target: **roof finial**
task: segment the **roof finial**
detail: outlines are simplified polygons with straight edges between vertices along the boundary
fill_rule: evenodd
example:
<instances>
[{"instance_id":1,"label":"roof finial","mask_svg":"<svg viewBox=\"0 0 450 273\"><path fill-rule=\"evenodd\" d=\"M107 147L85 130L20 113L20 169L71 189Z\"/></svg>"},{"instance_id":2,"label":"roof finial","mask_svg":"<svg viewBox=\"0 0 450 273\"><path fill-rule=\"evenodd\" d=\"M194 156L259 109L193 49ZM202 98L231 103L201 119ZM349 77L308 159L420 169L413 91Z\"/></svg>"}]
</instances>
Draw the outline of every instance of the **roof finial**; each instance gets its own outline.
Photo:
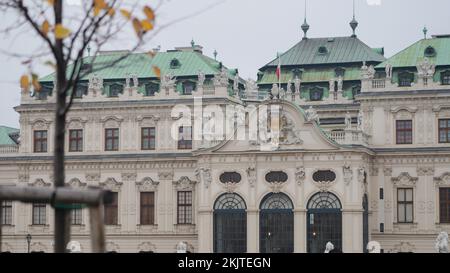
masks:
<instances>
[{"instance_id":1,"label":"roof finial","mask_svg":"<svg viewBox=\"0 0 450 273\"><path fill-rule=\"evenodd\" d=\"M428 30L426 26L424 26L423 31L424 35L424 39L427 39L427 36Z\"/></svg>"},{"instance_id":2,"label":"roof finial","mask_svg":"<svg viewBox=\"0 0 450 273\"><path fill-rule=\"evenodd\" d=\"M196 47L195 46L195 42L193 38L192 37L191 44L192 48Z\"/></svg>"},{"instance_id":3,"label":"roof finial","mask_svg":"<svg viewBox=\"0 0 450 273\"><path fill-rule=\"evenodd\" d=\"M356 32L356 28L357 28L359 23L358 22L356 19L355 12L355 0L353 0L353 18L351 22L350 21L350 25L353 31L352 37L357 37Z\"/></svg>"},{"instance_id":4,"label":"roof finial","mask_svg":"<svg viewBox=\"0 0 450 273\"><path fill-rule=\"evenodd\" d=\"M307 33L310 27L308 23L307 22L307 0L305 0L304 4L305 4L304 18L304 22L301 27L304 33L304 35L303 39L307 39Z\"/></svg>"},{"instance_id":5,"label":"roof finial","mask_svg":"<svg viewBox=\"0 0 450 273\"><path fill-rule=\"evenodd\" d=\"M87 48L88 54L89 58L90 57L90 53L91 49L90 45L88 43L86 50Z\"/></svg>"},{"instance_id":6,"label":"roof finial","mask_svg":"<svg viewBox=\"0 0 450 273\"><path fill-rule=\"evenodd\" d=\"M218 54L217 50L214 50L213 54L214 56L214 58L217 62L217 56Z\"/></svg>"}]
</instances>

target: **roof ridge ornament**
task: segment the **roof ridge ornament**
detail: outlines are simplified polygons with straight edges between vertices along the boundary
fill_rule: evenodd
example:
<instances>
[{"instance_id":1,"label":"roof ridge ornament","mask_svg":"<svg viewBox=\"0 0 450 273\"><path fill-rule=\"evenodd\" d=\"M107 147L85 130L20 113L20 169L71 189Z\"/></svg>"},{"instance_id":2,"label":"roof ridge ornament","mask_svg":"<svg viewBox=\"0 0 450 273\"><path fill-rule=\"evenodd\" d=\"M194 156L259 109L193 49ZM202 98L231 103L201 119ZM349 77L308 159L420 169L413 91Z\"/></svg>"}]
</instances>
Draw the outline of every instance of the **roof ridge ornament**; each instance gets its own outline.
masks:
<instances>
[{"instance_id":1,"label":"roof ridge ornament","mask_svg":"<svg viewBox=\"0 0 450 273\"><path fill-rule=\"evenodd\" d=\"M425 41L427 38L427 36L428 30L426 26L427 25L425 25L422 31L423 31Z\"/></svg>"},{"instance_id":2,"label":"roof ridge ornament","mask_svg":"<svg viewBox=\"0 0 450 273\"><path fill-rule=\"evenodd\" d=\"M350 21L350 25L353 31L353 33L351 37L355 38L357 37L356 32L356 28L357 28L359 24L357 20L356 21L355 10L355 0L353 0L353 18L351 22Z\"/></svg>"},{"instance_id":3,"label":"roof ridge ornament","mask_svg":"<svg viewBox=\"0 0 450 273\"><path fill-rule=\"evenodd\" d=\"M304 34L303 40L307 39L307 33L310 27L310 26L307 22L307 0L305 0L305 9L304 22L301 26L302 30L303 30Z\"/></svg>"}]
</instances>

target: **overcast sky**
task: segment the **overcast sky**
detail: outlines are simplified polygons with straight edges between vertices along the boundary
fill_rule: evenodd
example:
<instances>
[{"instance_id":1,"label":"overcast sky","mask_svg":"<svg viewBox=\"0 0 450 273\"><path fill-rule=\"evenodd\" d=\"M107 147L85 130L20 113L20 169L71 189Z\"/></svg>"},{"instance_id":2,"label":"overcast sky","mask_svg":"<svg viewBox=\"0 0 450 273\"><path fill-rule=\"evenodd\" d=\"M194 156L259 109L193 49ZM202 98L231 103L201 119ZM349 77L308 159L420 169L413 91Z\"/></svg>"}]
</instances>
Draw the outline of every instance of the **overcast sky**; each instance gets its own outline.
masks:
<instances>
[{"instance_id":1,"label":"overcast sky","mask_svg":"<svg viewBox=\"0 0 450 273\"><path fill-rule=\"evenodd\" d=\"M241 76L245 78L256 78L257 70L276 57L276 52L284 52L300 40L302 36L300 26L303 22L304 12L304 0L169 0L157 14L159 20L166 22L198 11L209 5L217 2L218 4L205 12L167 28L146 46L148 50L160 44L163 50L171 49L177 46L189 46L191 39L204 47L204 54L212 56L215 49L218 53L218 59L231 68L238 68ZM359 23L357 34L360 39L372 47L385 47L386 56L388 57L423 37L422 29L426 25L429 30L429 35L438 34L450 34L450 0L356 0L356 16ZM311 26L308 37L350 36L351 32L349 23L352 18L352 0L309 0L307 10L308 22ZM0 54L0 88L1 92L0 107L0 125L18 127L18 115L12 108L20 103L20 91L18 80L26 70L19 59ZM25 37L0 37L0 48L4 50L20 50L24 52L34 49L40 45L32 34ZM127 44L114 43L110 45L111 49L119 49ZM38 72L42 76L51 71L43 67ZM9 14L6 19L14 18L15 14ZM146 1L151 3L156 1Z\"/></svg>"}]
</instances>

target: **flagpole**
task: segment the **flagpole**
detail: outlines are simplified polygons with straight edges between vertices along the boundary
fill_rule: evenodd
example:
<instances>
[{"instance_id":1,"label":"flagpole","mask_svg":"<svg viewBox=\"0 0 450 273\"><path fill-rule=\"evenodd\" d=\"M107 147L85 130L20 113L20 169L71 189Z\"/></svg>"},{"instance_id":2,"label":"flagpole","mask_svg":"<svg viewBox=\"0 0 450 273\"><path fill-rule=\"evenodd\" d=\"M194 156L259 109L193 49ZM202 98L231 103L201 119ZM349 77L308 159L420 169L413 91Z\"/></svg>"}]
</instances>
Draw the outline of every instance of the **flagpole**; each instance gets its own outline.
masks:
<instances>
[{"instance_id":1,"label":"flagpole","mask_svg":"<svg viewBox=\"0 0 450 273\"><path fill-rule=\"evenodd\" d=\"M278 78L279 82L278 84L279 92L281 92L281 54L277 53L278 54L279 70L279 76Z\"/></svg>"}]
</instances>

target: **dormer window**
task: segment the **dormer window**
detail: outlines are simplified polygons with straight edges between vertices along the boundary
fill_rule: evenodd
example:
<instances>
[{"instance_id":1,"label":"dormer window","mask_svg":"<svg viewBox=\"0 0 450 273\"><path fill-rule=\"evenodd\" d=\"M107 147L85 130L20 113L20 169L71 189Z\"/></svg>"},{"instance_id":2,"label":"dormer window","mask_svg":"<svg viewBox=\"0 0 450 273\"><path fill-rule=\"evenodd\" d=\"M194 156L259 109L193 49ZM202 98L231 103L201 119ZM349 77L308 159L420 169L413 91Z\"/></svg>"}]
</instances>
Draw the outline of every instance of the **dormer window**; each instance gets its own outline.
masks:
<instances>
[{"instance_id":1,"label":"dormer window","mask_svg":"<svg viewBox=\"0 0 450 273\"><path fill-rule=\"evenodd\" d=\"M345 73L345 69L341 67L339 67L335 69L335 77L339 78L340 77L344 77Z\"/></svg>"},{"instance_id":2,"label":"dormer window","mask_svg":"<svg viewBox=\"0 0 450 273\"><path fill-rule=\"evenodd\" d=\"M84 84L79 84L76 89L74 97L77 98L82 98L83 95L87 95L88 91L88 86Z\"/></svg>"},{"instance_id":3,"label":"dormer window","mask_svg":"<svg viewBox=\"0 0 450 273\"><path fill-rule=\"evenodd\" d=\"M414 74L410 72L403 72L398 75L399 80L399 86L402 87L411 87L413 82L414 82Z\"/></svg>"},{"instance_id":4,"label":"dormer window","mask_svg":"<svg viewBox=\"0 0 450 273\"><path fill-rule=\"evenodd\" d=\"M300 79L302 79L303 71L304 70L300 69L297 68L292 70L293 76L294 79L298 77Z\"/></svg>"},{"instance_id":5,"label":"dormer window","mask_svg":"<svg viewBox=\"0 0 450 273\"><path fill-rule=\"evenodd\" d=\"M318 50L318 54L320 55L324 55L328 53L328 49L324 46L320 46Z\"/></svg>"},{"instance_id":6,"label":"dormer window","mask_svg":"<svg viewBox=\"0 0 450 273\"><path fill-rule=\"evenodd\" d=\"M175 58L171 60L170 64L170 68L172 69L176 69L180 67L181 65L180 61L177 59Z\"/></svg>"},{"instance_id":7,"label":"dormer window","mask_svg":"<svg viewBox=\"0 0 450 273\"><path fill-rule=\"evenodd\" d=\"M145 96L154 96L159 90L159 84L155 83L148 83L146 84L145 85Z\"/></svg>"},{"instance_id":8,"label":"dormer window","mask_svg":"<svg viewBox=\"0 0 450 273\"><path fill-rule=\"evenodd\" d=\"M123 86L120 84L112 84L110 87L109 97L118 97L120 93L121 94L123 90Z\"/></svg>"},{"instance_id":9,"label":"dormer window","mask_svg":"<svg viewBox=\"0 0 450 273\"><path fill-rule=\"evenodd\" d=\"M184 81L182 85L183 95L192 95L193 90L194 92L195 87L195 83L188 81Z\"/></svg>"},{"instance_id":10,"label":"dormer window","mask_svg":"<svg viewBox=\"0 0 450 273\"><path fill-rule=\"evenodd\" d=\"M81 72L88 72L92 70L92 64L88 63L84 63L81 67Z\"/></svg>"},{"instance_id":11,"label":"dormer window","mask_svg":"<svg viewBox=\"0 0 450 273\"><path fill-rule=\"evenodd\" d=\"M448 70L441 73L441 84L444 85L450 85L450 70Z\"/></svg>"},{"instance_id":12,"label":"dormer window","mask_svg":"<svg viewBox=\"0 0 450 273\"><path fill-rule=\"evenodd\" d=\"M424 56L427 57L435 57L436 55L436 51L432 46L428 46L425 50L424 52Z\"/></svg>"},{"instance_id":13,"label":"dormer window","mask_svg":"<svg viewBox=\"0 0 450 273\"><path fill-rule=\"evenodd\" d=\"M354 99L355 97L355 96L360 94L361 92L361 86L359 85L355 86L352 87L352 93Z\"/></svg>"},{"instance_id":14,"label":"dormer window","mask_svg":"<svg viewBox=\"0 0 450 273\"><path fill-rule=\"evenodd\" d=\"M310 100L313 101L321 101L323 97L323 89L318 87L317 87L310 89Z\"/></svg>"}]
</instances>

